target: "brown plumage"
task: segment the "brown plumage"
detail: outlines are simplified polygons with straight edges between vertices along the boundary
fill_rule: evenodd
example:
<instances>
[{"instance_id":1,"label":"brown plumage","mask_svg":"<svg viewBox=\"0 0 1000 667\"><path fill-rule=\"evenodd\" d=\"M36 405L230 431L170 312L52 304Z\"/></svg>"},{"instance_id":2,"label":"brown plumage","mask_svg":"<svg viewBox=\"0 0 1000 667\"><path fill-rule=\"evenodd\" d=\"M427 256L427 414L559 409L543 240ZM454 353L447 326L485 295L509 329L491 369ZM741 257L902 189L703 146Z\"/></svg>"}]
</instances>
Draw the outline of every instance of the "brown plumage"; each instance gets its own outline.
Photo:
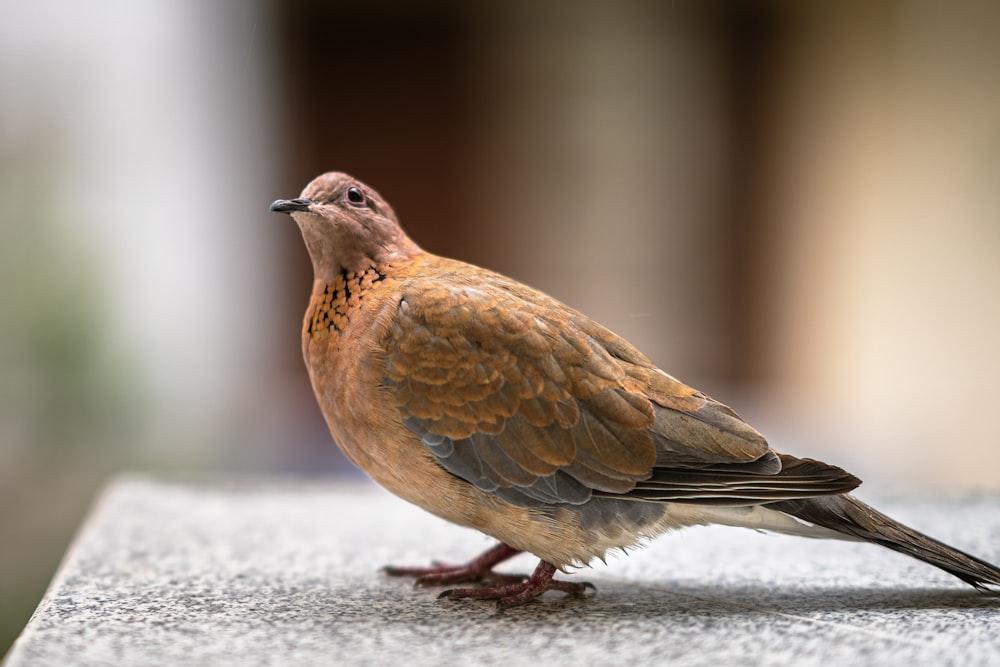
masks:
<instances>
[{"instance_id":1,"label":"brown plumage","mask_svg":"<svg viewBox=\"0 0 1000 667\"><path fill-rule=\"evenodd\" d=\"M551 589L582 595L589 586L553 580L555 570L583 564L675 528L713 522L803 535L869 540L931 563L975 586L1000 585L1000 569L908 529L845 494L861 481L836 466L773 452L763 437L729 408L666 374L626 341L580 313L538 291L493 272L424 252L402 231L390 206L371 188L342 173L326 173L307 185L300 198L274 201L270 210L290 214L299 225L313 263L315 280L303 327L303 352L315 393L336 442L352 461L388 490L443 518L490 534L502 543L465 567L387 568L390 574L417 576L421 584L481 583L480 587L446 591L443 596L495 598L507 605L527 601ZM493 574L493 566L521 551L533 552L542 562L529 578Z\"/></svg>"}]
</instances>

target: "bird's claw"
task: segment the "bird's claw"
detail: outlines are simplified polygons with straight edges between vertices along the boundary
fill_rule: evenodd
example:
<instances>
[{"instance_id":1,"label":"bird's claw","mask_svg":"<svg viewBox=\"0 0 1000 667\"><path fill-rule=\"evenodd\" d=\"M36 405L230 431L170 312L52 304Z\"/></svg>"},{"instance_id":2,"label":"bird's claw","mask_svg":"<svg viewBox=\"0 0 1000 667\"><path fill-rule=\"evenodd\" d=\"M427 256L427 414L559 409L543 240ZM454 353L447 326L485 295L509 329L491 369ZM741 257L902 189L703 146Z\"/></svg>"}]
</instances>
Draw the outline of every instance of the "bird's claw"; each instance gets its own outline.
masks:
<instances>
[{"instance_id":1,"label":"bird's claw","mask_svg":"<svg viewBox=\"0 0 1000 667\"><path fill-rule=\"evenodd\" d=\"M495 573L493 566L520 552L505 544L500 544L466 565L456 566L436 562L430 567L398 567L388 566L381 569L390 576L414 576L416 586L435 586L467 583L475 586L467 588L451 588L441 592L437 598L457 599L472 598L497 600L498 607L513 606L527 602L550 590L562 592L572 597L583 598L597 590L590 582L572 582L553 579L557 568L549 562L541 561L530 576Z\"/></svg>"}]
</instances>

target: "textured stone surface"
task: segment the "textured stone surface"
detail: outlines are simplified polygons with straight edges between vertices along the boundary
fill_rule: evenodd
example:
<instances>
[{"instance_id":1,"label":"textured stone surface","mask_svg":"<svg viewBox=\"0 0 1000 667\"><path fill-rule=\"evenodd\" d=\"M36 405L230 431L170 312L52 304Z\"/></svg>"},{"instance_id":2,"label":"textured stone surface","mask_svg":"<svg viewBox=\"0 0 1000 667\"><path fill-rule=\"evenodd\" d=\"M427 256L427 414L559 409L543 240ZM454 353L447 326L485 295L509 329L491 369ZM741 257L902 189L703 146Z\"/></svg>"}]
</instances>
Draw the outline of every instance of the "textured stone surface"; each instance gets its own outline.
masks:
<instances>
[{"instance_id":1,"label":"textured stone surface","mask_svg":"<svg viewBox=\"0 0 1000 667\"><path fill-rule=\"evenodd\" d=\"M570 600L551 592L538 602L501 612L488 602L436 600L437 589L414 589L410 582L380 575L381 564L423 564L434 558L462 560L491 545L486 537L445 523L373 487L283 480L180 482L132 476L113 483L92 512L41 605L6 660L5 666L141 664L201 665L456 664L648 664L703 665L1000 664L1000 597L984 596L935 569L871 545L767 535L731 528L695 528L662 537L645 548L582 573L599 588L593 600ZM991 561L1000 561L1000 497L901 498L873 503L901 520ZM503 569L529 572L535 562L523 555Z\"/></svg>"}]
</instances>

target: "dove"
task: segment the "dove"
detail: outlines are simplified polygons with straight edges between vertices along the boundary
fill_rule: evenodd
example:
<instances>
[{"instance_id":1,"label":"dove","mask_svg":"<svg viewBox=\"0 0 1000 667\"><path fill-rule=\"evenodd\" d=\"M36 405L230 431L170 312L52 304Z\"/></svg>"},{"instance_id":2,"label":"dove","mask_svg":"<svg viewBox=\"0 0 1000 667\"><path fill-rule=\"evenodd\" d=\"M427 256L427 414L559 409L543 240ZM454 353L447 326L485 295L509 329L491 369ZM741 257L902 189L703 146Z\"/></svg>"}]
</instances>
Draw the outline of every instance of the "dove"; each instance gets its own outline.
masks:
<instances>
[{"instance_id":1,"label":"dove","mask_svg":"<svg viewBox=\"0 0 1000 667\"><path fill-rule=\"evenodd\" d=\"M497 273L424 251L403 231L390 204L371 187L342 172L328 172L312 180L297 198L275 200L269 210L290 215L300 228L315 274L302 329L302 351L314 392L334 441L351 461L385 489L443 519L491 535L499 544L466 564L384 568L389 575L412 576L420 586L452 586L441 597L490 599L505 607L528 602L551 590L585 598L593 593L591 584L561 580L554 576L686 526L720 524L811 537L864 540L927 562L984 591L1000 584L999 568L898 523L848 494L861 480L837 466L773 451L764 437L730 408L666 373L627 341L585 315L539 291ZM494 566L522 552L533 554L540 562L530 576L497 573Z\"/></svg>"}]
</instances>

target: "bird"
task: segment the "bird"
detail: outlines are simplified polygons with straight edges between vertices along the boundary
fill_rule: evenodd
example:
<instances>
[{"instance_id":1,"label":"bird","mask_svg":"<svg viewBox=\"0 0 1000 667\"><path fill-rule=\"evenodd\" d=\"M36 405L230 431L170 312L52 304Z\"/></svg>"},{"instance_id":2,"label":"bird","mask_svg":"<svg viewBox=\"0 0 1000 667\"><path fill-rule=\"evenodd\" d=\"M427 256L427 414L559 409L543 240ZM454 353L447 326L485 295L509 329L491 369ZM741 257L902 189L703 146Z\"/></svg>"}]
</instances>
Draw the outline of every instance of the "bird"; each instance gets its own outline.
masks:
<instances>
[{"instance_id":1,"label":"bird","mask_svg":"<svg viewBox=\"0 0 1000 667\"><path fill-rule=\"evenodd\" d=\"M838 466L774 451L762 435L730 408L668 374L627 341L580 312L535 289L493 271L424 251L404 232L390 204L373 188L343 172L326 172L312 180L297 198L274 200L269 211L290 215L298 225L313 266L314 280L302 328L302 351L312 386L332 436L347 458L388 491L446 520L491 535L499 544L467 563L383 568L388 575L414 577L419 586L452 586L438 597L493 600L503 608L534 600L549 590L586 598L596 591L591 584L554 577L685 526L719 524L802 536L869 541L934 565L986 593L1000 584L999 568L903 525L849 495L862 481ZM493 567L524 551L540 559L531 575L498 574Z\"/></svg>"}]
</instances>

